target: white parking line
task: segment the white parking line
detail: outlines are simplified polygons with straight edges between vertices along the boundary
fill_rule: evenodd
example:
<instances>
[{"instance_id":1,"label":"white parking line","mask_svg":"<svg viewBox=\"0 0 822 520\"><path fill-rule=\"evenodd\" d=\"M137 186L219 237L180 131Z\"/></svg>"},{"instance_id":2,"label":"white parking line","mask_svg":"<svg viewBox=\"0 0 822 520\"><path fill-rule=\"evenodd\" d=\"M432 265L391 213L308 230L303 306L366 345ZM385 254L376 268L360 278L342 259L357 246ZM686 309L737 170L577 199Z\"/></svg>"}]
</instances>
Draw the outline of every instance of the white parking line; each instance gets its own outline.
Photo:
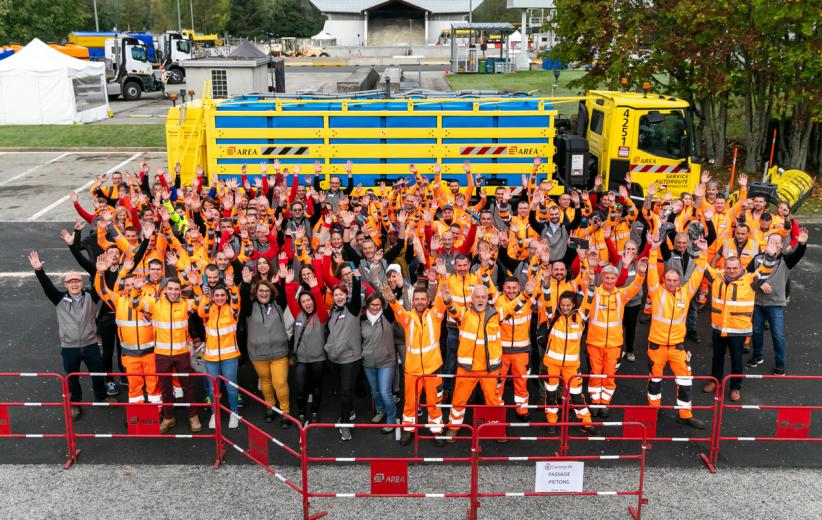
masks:
<instances>
[{"instance_id":1,"label":"white parking line","mask_svg":"<svg viewBox=\"0 0 822 520\"><path fill-rule=\"evenodd\" d=\"M66 152L44 163L35 166L27 170L8 179L3 180L0 184L0 186L6 185L27 175L35 171L44 166L54 163L71 154L73 152Z\"/></svg>"},{"instance_id":2,"label":"white parking line","mask_svg":"<svg viewBox=\"0 0 822 520\"><path fill-rule=\"evenodd\" d=\"M50 204L27 219L29 222L34 221L60 205L69 199L69 195L65 195L56 201ZM141 156L144 152L139 152L134 154L124 161L116 165L105 172L106 174L110 174L137 158ZM95 180L93 178L82 186L79 187L72 191L81 192L91 186Z\"/></svg>"}]
</instances>

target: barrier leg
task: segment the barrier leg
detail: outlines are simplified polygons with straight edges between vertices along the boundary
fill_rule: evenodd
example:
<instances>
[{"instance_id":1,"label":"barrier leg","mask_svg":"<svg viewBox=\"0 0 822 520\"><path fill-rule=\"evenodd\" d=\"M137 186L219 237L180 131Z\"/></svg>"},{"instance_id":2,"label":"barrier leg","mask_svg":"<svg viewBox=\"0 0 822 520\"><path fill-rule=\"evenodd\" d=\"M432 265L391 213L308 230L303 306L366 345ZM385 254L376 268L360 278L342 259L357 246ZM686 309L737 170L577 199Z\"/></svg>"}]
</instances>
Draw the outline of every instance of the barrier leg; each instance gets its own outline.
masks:
<instances>
[{"instance_id":1,"label":"barrier leg","mask_svg":"<svg viewBox=\"0 0 822 520\"><path fill-rule=\"evenodd\" d=\"M646 455L648 445L646 440L643 440L641 450L640 467L639 484L638 488L637 505L635 509L632 505L628 507L629 514L636 520L641 520L642 506L648 504L648 499L644 497L644 478Z\"/></svg>"},{"instance_id":2,"label":"barrier leg","mask_svg":"<svg viewBox=\"0 0 822 520\"><path fill-rule=\"evenodd\" d=\"M224 459L225 454L225 450L222 438L222 433L221 416L219 404L221 399L220 390L220 383L218 379L211 377L213 388L214 401L212 404L212 412L215 417L215 445L216 457L213 466L214 470L218 468Z\"/></svg>"},{"instance_id":3,"label":"barrier leg","mask_svg":"<svg viewBox=\"0 0 822 520\"><path fill-rule=\"evenodd\" d=\"M61 388L64 406L63 407L64 419L66 427L67 455L67 459L63 466L63 469L68 469L76 463L81 451L76 448L76 439L74 435L73 424L71 413L70 394L68 390L68 383L67 378L61 378Z\"/></svg>"}]
</instances>

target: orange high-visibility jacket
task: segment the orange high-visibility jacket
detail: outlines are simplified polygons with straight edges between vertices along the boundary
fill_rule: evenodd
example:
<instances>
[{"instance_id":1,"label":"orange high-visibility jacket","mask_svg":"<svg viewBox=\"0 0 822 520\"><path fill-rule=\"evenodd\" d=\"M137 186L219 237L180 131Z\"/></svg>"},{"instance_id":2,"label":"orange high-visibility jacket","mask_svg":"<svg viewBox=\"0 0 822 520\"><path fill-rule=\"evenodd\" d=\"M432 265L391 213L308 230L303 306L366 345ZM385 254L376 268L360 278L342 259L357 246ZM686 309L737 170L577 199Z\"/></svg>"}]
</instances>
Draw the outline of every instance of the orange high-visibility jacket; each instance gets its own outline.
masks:
<instances>
[{"instance_id":1,"label":"orange high-visibility jacket","mask_svg":"<svg viewBox=\"0 0 822 520\"><path fill-rule=\"evenodd\" d=\"M405 373L415 375L433 374L443 365L439 342L442 321L447 308L438 294L432 306L424 311L421 315L414 311L406 311L400 303L395 301L390 305L398 322L405 331L406 354L405 361Z\"/></svg>"},{"instance_id":2,"label":"orange high-visibility jacket","mask_svg":"<svg viewBox=\"0 0 822 520\"><path fill-rule=\"evenodd\" d=\"M480 313L471 306L465 307L459 307L452 302L448 307L448 314L459 324L459 342L457 354L457 362L459 366L468 371L492 371L497 370L501 367L502 355L502 344L500 336L500 327L499 312L489 304L484 311Z\"/></svg>"},{"instance_id":3,"label":"orange high-visibility jacket","mask_svg":"<svg viewBox=\"0 0 822 520\"><path fill-rule=\"evenodd\" d=\"M684 340L686 333L686 318L689 304L699 287L707 264L704 252L695 261L696 266L686 284L682 285L675 292L670 292L661 285L658 272L650 267L657 265L658 257L658 249L652 249L649 256L648 285L648 291L651 298L652 317L649 335L649 341L656 344L672 346L681 344Z\"/></svg>"},{"instance_id":4,"label":"orange high-visibility jacket","mask_svg":"<svg viewBox=\"0 0 822 520\"><path fill-rule=\"evenodd\" d=\"M214 305L209 296L204 297L199 306L198 311L199 316L203 318L206 335L206 348L204 360L210 362L218 362L238 357L240 356L236 337L237 323L239 312L239 306L236 287L232 286L230 290L231 302L221 306Z\"/></svg>"},{"instance_id":5,"label":"orange high-visibility jacket","mask_svg":"<svg viewBox=\"0 0 822 520\"><path fill-rule=\"evenodd\" d=\"M547 347L543 359L543 364L576 367L580 366L580 348L585 322L583 314L576 308L568 315L564 315L557 310L551 321Z\"/></svg>"},{"instance_id":6,"label":"orange high-visibility jacket","mask_svg":"<svg viewBox=\"0 0 822 520\"><path fill-rule=\"evenodd\" d=\"M722 336L746 336L752 334L752 320L755 297L755 287L762 283L769 276L776 264L776 260L765 256L762 264L752 273L745 273L739 278L730 282L726 282L723 271L708 267L705 276L711 284L711 322L714 329L720 331Z\"/></svg>"},{"instance_id":7,"label":"orange high-visibility jacket","mask_svg":"<svg viewBox=\"0 0 822 520\"><path fill-rule=\"evenodd\" d=\"M169 356L188 354L188 322L189 314L197 309L194 300L182 298L175 302L170 302L164 293L158 298L144 296L141 300L144 309L151 315L154 329L155 341L155 354Z\"/></svg>"},{"instance_id":8,"label":"orange high-visibility jacket","mask_svg":"<svg viewBox=\"0 0 822 520\"><path fill-rule=\"evenodd\" d=\"M738 257L742 264L743 270L750 262L759 252L759 244L750 237L740 249L737 245L733 237L729 237L724 240L721 247L721 256L724 266L724 260L731 257Z\"/></svg>"},{"instance_id":9,"label":"orange high-visibility jacket","mask_svg":"<svg viewBox=\"0 0 822 520\"><path fill-rule=\"evenodd\" d=\"M503 353L510 354L530 352L530 325L534 301L526 296L524 300L519 297L511 300L502 292L494 304L499 313L500 329Z\"/></svg>"},{"instance_id":10,"label":"orange high-visibility jacket","mask_svg":"<svg viewBox=\"0 0 822 520\"><path fill-rule=\"evenodd\" d=\"M615 288L610 294L601 286L595 289L592 301L588 326L587 345L603 348L621 348L624 341L622 324L625 305L641 291L645 276L638 273L632 283L623 288Z\"/></svg>"},{"instance_id":11,"label":"orange high-visibility jacket","mask_svg":"<svg viewBox=\"0 0 822 520\"><path fill-rule=\"evenodd\" d=\"M151 318L140 306L139 293L136 289L132 290L132 294L120 293L114 293L108 289L101 273L98 272L95 278L95 288L102 299L113 307L115 311L115 321L121 346L121 354L125 356L139 356L153 352L154 346L154 333Z\"/></svg>"}]
</instances>

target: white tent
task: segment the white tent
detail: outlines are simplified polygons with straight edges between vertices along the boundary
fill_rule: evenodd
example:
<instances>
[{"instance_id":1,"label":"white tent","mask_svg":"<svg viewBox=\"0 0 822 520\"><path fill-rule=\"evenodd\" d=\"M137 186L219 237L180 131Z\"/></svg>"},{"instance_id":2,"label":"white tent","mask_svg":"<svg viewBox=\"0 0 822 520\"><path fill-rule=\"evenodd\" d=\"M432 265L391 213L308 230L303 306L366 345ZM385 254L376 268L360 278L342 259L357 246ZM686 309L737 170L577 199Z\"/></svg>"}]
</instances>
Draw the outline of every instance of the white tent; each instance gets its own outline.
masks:
<instances>
[{"instance_id":1,"label":"white tent","mask_svg":"<svg viewBox=\"0 0 822 520\"><path fill-rule=\"evenodd\" d=\"M0 62L0 124L62 124L87 123L108 118L109 107L106 90L105 67L103 63L85 61L68 56L50 47L38 39L34 39L20 51Z\"/></svg>"}]
</instances>

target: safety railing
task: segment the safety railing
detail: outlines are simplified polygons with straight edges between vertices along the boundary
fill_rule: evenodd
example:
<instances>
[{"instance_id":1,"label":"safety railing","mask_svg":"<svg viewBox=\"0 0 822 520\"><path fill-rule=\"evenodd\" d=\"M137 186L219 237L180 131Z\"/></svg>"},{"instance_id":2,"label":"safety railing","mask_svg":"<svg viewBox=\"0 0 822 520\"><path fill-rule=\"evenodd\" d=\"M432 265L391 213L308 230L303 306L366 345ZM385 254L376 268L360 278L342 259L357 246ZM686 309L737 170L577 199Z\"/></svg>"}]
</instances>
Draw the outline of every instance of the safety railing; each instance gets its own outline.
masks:
<instances>
[{"instance_id":1,"label":"safety railing","mask_svg":"<svg viewBox=\"0 0 822 520\"><path fill-rule=\"evenodd\" d=\"M160 439L213 439L215 444L215 455L214 468L219 467L223 451L220 420L215 421L214 433L193 433L188 434L160 433L161 410L166 407L179 408L210 408L214 414L218 414L218 405L220 394L216 379L210 375L196 372L188 373L122 373L118 372L106 373L74 372L66 375L63 382L64 393L67 397L65 403L66 411L73 407L98 407L121 408L125 410L127 432L119 432L92 433L72 431L74 448L78 439L112 439L135 438ZM68 395L68 386L71 378L90 377L109 377L149 377L206 378L212 386L215 398L215 403L176 402L171 403L155 402L73 402ZM75 462L79 451L75 451L74 458Z\"/></svg>"},{"instance_id":2,"label":"safety railing","mask_svg":"<svg viewBox=\"0 0 822 520\"><path fill-rule=\"evenodd\" d=\"M256 395L244 389L237 384L220 375L216 377L218 386L221 382L236 389L245 399L260 404L263 408L270 409L296 427L300 444L296 450L284 442L237 414L238 425L242 425L246 428L247 436L247 444L245 448L226 435L226 428L221 428L221 439L223 443L231 447L259 466L278 480L300 494L305 510L309 506L305 497L304 486L302 482L307 482L304 474L301 483L296 483L279 472L269 463L269 446L273 444L295 459L302 469L304 438L304 431L303 426L299 421L275 406L270 405ZM231 409L215 398L220 412L225 412L232 416ZM222 422L222 415L219 416L218 424Z\"/></svg>"},{"instance_id":3,"label":"safety railing","mask_svg":"<svg viewBox=\"0 0 822 520\"><path fill-rule=\"evenodd\" d=\"M707 451L698 455L711 473L715 473L715 468L712 462L715 445L715 430L719 422L719 409L722 394L717 380L710 376L683 376L665 375L661 376L641 375L618 375L608 376L600 374L587 374L573 376L583 382L583 393L585 393L591 379L603 379L610 377L620 381L661 379L664 394L664 381L686 381L692 385L691 398L692 404L688 406L663 404L661 399L659 406L612 403L606 405L596 404L578 405L571 402L570 381L565 384L562 394L561 421L570 424L570 415L575 410L586 406L591 410L607 409L622 411L623 432L621 436L572 436L563 430L562 436L569 441L585 441L640 440L640 432L631 425L637 423L643 424L645 437L650 446L656 442L669 442L702 443L707 445ZM677 410L687 409L711 417L706 429L707 434L699 436L657 436L658 410ZM712 382L716 385L713 393L693 392L694 381ZM711 401L707 404L693 404L694 398L703 399L707 397ZM561 446L560 454L567 454L568 448L567 443ZM668 391L670 396L676 393Z\"/></svg>"},{"instance_id":4,"label":"safety railing","mask_svg":"<svg viewBox=\"0 0 822 520\"><path fill-rule=\"evenodd\" d=\"M469 488L465 492L409 492L409 479L408 468L409 464L446 464L450 463L465 464L473 469L474 463L473 454L455 457L420 457L416 455L408 457L326 457L312 455L310 451L309 433L319 430L343 428L373 430L386 427L397 428L410 427L410 425L396 424L312 423L304 427L304 475L306 504L310 498L394 498L469 499L472 503L469 507L469 511L474 509L475 483L472 470L466 483ZM310 464L343 463L368 464L370 468L370 490L366 492L352 492L338 493L311 490L308 485ZM460 425L458 429L467 431L472 435L458 438L473 441L475 432L471 425ZM415 430L439 426L432 424L414 424ZM325 516L325 511L308 517L313 519Z\"/></svg>"},{"instance_id":5,"label":"safety railing","mask_svg":"<svg viewBox=\"0 0 822 520\"><path fill-rule=\"evenodd\" d=\"M556 441L563 444L568 440L566 436L569 428L581 424L564 422L554 423L543 422L486 424L479 425L476 429L473 441L474 464L472 468L476 499L472 501L472 506L479 507L481 498L506 497L584 496L637 496L636 506L629 506L628 511L635 520L641 519L642 506L648 503L644 495L644 484L647 443L644 424L637 422L606 422L591 422L592 427L631 427L641 435L637 436L641 446L639 453L620 454L576 455L561 455L556 453L551 455L501 456L483 455L482 441ZM559 463L560 465L542 469L549 475L560 476L545 482L535 482L535 491L484 491L480 484L479 471L482 462L504 463L511 462ZM622 490L584 490L583 485L582 467L569 464L590 461L626 461L639 461L638 485L636 489ZM551 426L558 427L560 432L566 433L559 436L517 436L497 433L499 427L516 429ZM483 434L484 429L495 429L493 433ZM493 479L495 483L508 481L508 479ZM477 512L475 508L469 518L476 518ZM545 449L545 442L540 442L539 447ZM618 438L618 440L631 441L635 439Z\"/></svg>"},{"instance_id":6,"label":"safety railing","mask_svg":"<svg viewBox=\"0 0 822 520\"><path fill-rule=\"evenodd\" d=\"M443 378L452 378L456 381L461 377L480 379L493 379L499 381L497 386L501 395L504 391L506 381L511 380L523 379L527 381L534 380L545 381L549 376L532 374L520 375L514 375L474 374L463 376L455 374L426 374L418 377L415 386L414 402L416 411L424 411L427 417L430 409L435 408L442 410L442 424L431 425L437 427L442 427L444 431L449 428L449 414L454 405L450 403L420 403L418 396L422 397L421 390L425 389L425 381L430 379ZM461 407L472 410L472 420L474 429L480 424L496 424L506 422L507 409L524 409L530 412L535 410L545 412L546 404L507 404L503 403L497 406L490 406L483 404L467 403ZM424 435L416 434L414 438L414 451L415 457L419 452L419 440L436 440L440 436L434 435ZM458 438L463 441L467 438Z\"/></svg>"},{"instance_id":7,"label":"safety railing","mask_svg":"<svg viewBox=\"0 0 822 520\"><path fill-rule=\"evenodd\" d=\"M10 401L0 402L0 438L31 439L64 439L67 447L67 458L63 468L68 468L74 463L79 452L74 447L73 427L69 408L65 405L69 398L63 376L53 373L36 373L19 372L15 373L0 373L0 378L55 379L57 384L55 395L59 395L60 400L42 401ZM12 414L10 409L27 407L59 408L64 424L63 432L45 433L31 433L15 432L12 423Z\"/></svg>"},{"instance_id":8,"label":"safety railing","mask_svg":"<svg viewBox=\"0 0 822 520\"><path fill-rule=\"evenodd\" d=\"M718 405L719 420L714 433L714 447L711 461L715 466L718 462L719 451L721 443L740 442L750 443L763 442L822 442L822 436L811 436L812 412L822 410L822 403L814 405L745 404L726 402L723 398ZM728 415L730 410L770 412L771 417L775 413L775 423L772 435L749 436L739 436L723 435L723 428L727 428L729 420ZM732 381L737 380L782 383L789 381L799 381L818 382L813 387L811 395L817 396L819 388L822 387L822 376L802 375L773 375L735 374L724 377L722 383L722 396L726 395L726 391ZM778 392L774 395L786 396L784 392ZM759 426L765 426L761 422Z\"/></svg>"}]
</instances>

